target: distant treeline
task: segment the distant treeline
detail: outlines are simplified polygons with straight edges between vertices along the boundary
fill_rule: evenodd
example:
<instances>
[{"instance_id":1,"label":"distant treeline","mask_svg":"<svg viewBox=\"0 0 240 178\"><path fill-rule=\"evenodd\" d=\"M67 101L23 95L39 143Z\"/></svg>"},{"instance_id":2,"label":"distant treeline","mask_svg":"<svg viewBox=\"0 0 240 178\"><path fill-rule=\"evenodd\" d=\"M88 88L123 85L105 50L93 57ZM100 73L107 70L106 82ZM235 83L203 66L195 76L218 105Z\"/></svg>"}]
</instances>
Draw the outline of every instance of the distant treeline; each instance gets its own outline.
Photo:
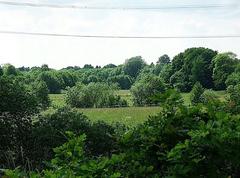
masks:
<instances>
[{"instance_id":1,"label":"distant treeline","mask_svg":"<svg viewBox=\"0 0 240 178\"><path fill-rule=\"evenodd\" d=\"M147 75L153 75L161 78L164 83L181 91L186 92L190 91L195 83L198 82L205 88L219 90L225 90L227 86L235 82L235 83L240 81L239 73L240 69L239 61L236 55L230 52L226 53L219 53L211 49L199 47L200 48L190 48L181 53L178 54L172 59L166 54L160 57L155 63L147 64L141 56L137 56L126 60L124 64L120 65L109 64L103 67L97 66L95 68L89 64L85 64L83 68L76 66L70 66L60 70L51 69L45 64L40 67L24 67L16 68L10 64L6 64L0 67L0 74L18 76L19 80L27 84L40 80L45 82L48 88L50 93L60 93L68 87L72 87L76 85L76 83L81 83L86 85L93 82L93 83L102 82L110 84L117 84L120 89L130 89L134 83Z\"/></svg>"}]
</instances>

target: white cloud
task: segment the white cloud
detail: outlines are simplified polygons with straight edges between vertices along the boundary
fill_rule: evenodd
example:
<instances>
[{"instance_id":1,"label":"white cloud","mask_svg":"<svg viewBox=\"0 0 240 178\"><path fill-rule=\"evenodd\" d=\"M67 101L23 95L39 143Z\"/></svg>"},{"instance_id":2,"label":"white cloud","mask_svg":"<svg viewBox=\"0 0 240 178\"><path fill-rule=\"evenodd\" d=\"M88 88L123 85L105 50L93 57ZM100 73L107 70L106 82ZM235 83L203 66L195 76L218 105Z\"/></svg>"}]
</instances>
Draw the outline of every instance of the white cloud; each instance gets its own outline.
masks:
<instances>
[{"instance_id":1,"label":"white cloud","mask_svg":"<svg viewBox=\"0 0 240 178\"><path fill-rule=\"evenodd\" d=\"M240 14L238 9L199 10L157 11L159 12L145 11L81 11L65 9L54 9L14 7L0 6L0 30L25 31L55 33L66 33L94 35L126 35L145 36L202 35L235 34L240 33ZM166 53L173 56L187 48L195 46L202 46L211 48L221 51L232 51L240 55L240 50L238 46L240 39L176 39L108 39L90 39L76 38L23 36L0 34L0 64L9 62L17 66L30 66L39 65L46 63L55 68L65 67L69 65L83 65L86 63L91 63L95 65L103 65L111 62L112 63L120 64L127 58L138 55L142 55L148 62L155 61L161 55ZM140 5L148 4L155 5L158 1L150 0L152 1L140 0ZM229 3L230 1L222 0L220 1L212 1L208 4L221 3ZM96 4L96 0L87 1L79 1L77 2ZM189 0L185 3L199 4L200 0L191 1ZM105 0L105 5L111 3L107 0ZM125 6L135 5L127 3ZM49 1L38 1L41 2L51 2ZM118 3L119 6L125 3Z\"/></svg>"}]
</instances>

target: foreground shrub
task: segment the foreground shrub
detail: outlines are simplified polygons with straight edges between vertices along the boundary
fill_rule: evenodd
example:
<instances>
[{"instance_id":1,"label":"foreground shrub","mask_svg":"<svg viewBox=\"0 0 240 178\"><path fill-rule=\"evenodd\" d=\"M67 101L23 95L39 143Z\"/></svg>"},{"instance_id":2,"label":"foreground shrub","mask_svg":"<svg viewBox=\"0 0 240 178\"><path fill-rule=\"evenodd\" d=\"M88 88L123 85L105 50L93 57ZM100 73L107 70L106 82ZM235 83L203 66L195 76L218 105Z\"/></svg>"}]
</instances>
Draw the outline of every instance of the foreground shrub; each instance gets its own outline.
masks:
<instances>
[{"instance_id":1,"label":"foreground shrub","mask_svg":"<svg viewBox=\"0 0 240 178\"><path fill-rule=\"evenodd\" d=\"M0 162L1 168L14 168L20 165L26 165L28 162L28 157L30 144L29 143L31 132L32 126L31 124L32 120L30 116L24 115L16 115L8 113L0 113Z\"/></svg>"},{"instance_id":2,"label":"foreground shrub","mask_svg":"<svg viewBox=\"0 0 240 178\"><path fill-rule=\"evenodd\" d=\"M33 115L39 112L44 106L40 103L44 100L39 101L42 97L41 92L42 91L39 86L35 86L34 88L24 85L18 77L11 75L10 77L6 76L1 76L0 79L0 143L0 162L1 168L8 167L15 167L21 165L28 165L29 161L29 156L31 144L30 142L31 138L32 126ZM47 93L44 94L47 96Z\"/></svg>"},{"instance_id":3,"label":"foreground shrub","mask_svg":"<svg viewBox=\"0 0 240 178\"><path fill-rule=\"evenodd\" d=\"M32 149L32 160L35 161L34 165L41 165L42 161L50 160L53 156L53 151L52 149L63 144L63 143L67 141L65 133L66 131L70 131L77 135L86 133L86 146L84 149L86 153L90 156L109 155L113 152L116 152L118 149L117 142L120 132L117 132L121 129L125 130L124 126L117 127L113 125L110 125L100 121L95 123L91 123L86 116L74 109L65 107L56 110L52 113L40 116L36 119L39 119L34 123L33 136L34 147Z\"/></svg>"},{"instance_id":4,"label":"foreground shrub","mask_svg":"<svg viewBox=\"0 0 240 178\"><path fill-rule=\"evenodd\" d=\"M84 139L87 146L87 135L82 135L77 137L68 132L70 139L63 145L55 149L55 158L51 161L49 169L42 172L42 177L135 177L140 178L151 177L155 178L166 177L231 177L236 178L240 176L240 126L240 117L227 112L214 110L207 105L200 105L188 107L183 105L180 95L172 89L171 92L157 96L164 102L161 112L156 116L150 117L148 121L141 125L125 133L118 142L120 146L118 153L108 156L92 157L88 157L85 148ZM19 174L19 170L14 171L7 171L7 175L12 175ZM35 177L41 174L32 173Z\"/></svg>"},{"instance_id":5,"label":"foreground shrub","mask_svg":"<svg viewBox=\"0 0 240 178\"><path fill-rule=\"evenodd\" d=\"M36 97L32 92L27 90L27 89L22 83L18 81L18 78L2 76L1 78L0 76L0 113L7 112L13 114L20 115L31 114L37 112L38 112L38 102Z\"/></svg>"}]
</instances>

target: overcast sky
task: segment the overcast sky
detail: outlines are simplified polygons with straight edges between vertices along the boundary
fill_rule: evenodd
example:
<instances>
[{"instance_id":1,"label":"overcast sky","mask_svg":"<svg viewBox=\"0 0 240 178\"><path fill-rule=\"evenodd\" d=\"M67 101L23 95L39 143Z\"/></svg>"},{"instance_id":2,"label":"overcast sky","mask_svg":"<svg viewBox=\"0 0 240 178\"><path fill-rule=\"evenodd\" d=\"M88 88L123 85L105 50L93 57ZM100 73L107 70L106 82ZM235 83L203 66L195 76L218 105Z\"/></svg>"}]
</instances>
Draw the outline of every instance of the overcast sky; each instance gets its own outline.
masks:
<instances>
[{"instance_id":1,"label":"overcast sky","mask_svg":"<svg viewBox=\"0 0 240 178\"><path fill-rule=\"evenodd\" d=\"M109 10L82 10L27 7L0 5L0 30L17 31L52 33L59 33L89 35L151 36L212 35L229 35L240 34L240 11L239 0L157 0L70 0L21 0L21 2L49 3L58 4L71 4L88 6L148 7L176 6L218 4L236 4L231 8L208 9L162 10L151 11ZM207 47L222 52L231 51L240 56L240 38L218 39L96 39L60 37L32 36L0 34L0 64L10 63L18 67L23 66L39 66L47 63L50 67L59 69L68 66L82 66L87 63L89 64L102 66L109 63L120 64L130 57L141 55L148 63L155 62L160 55L167 54L172 57L190 47Z\"/></svg>"}]
</instances>

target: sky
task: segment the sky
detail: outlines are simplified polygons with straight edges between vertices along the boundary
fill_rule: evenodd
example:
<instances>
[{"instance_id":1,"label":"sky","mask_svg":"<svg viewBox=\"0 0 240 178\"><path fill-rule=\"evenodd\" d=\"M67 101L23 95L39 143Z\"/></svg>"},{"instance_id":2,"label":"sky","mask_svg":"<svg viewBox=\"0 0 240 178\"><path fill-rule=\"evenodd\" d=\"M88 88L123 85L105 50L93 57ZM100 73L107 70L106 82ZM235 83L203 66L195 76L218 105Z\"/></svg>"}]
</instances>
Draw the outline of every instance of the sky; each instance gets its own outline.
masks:
<instances>
[{"instance_id":1,"label":"sky","mask_svg":"<svg viewBox=\"0 0 240 178\"><path fill-rule=\"evenodd\" d=\"M130 36L186 36L209 35L240 35L240 4L239 0L154 0L49 0L11 0L11 2L24 2L43 3L65 5L93 6L114 7L152 7L175 6L208 5L218 4L225 5L235 5L231 7L212 9L142 10L87 10L44 8L0 5L0 30L51 33L75 34L86 35L107 35ZM142 56L147 63L156 62L159 56L167 53L171 58L188 48L193 47L207 47L222 52L226 52L231 51L240 56L240 38L216 39L105 39L35 36L4 34L0 34L0 64L11 63L17 67L26 66L40 66L43 64L47 64L52 68L60 69L68 66L82 66L85 64L99 65L103 66L109 63L122 64L127 59L134 56Z\"/></svg>"}]
</instances>

